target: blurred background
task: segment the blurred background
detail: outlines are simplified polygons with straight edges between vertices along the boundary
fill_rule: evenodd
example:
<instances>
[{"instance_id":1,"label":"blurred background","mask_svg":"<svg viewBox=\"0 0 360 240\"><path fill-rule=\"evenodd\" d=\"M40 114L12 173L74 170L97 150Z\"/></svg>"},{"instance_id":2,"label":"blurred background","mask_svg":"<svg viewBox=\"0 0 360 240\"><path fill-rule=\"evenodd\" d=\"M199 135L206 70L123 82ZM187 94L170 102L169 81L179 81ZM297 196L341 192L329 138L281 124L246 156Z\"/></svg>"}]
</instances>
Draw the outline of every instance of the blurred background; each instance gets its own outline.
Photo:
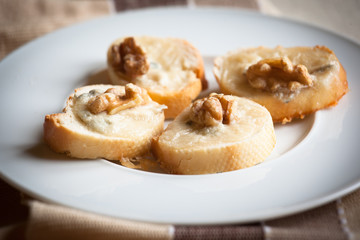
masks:
<instances>
[{"instance_id":1,"label":"blurred background","mask_svg":"<svg viewBox=\"0 0 360 240\"><path fill-rule=\"evenodd\" d=\"M0 60L12 51L27 42L35 38L60 28L76 23L99 17L118 13L118 12L135 10L147 7L167 7L174 6L191 8L212 6L215 7L227 7L243 9L260 12L264 14L293 19L319 26L346 36L360 43L360 30L359 26L360 20L360 0L305 0L301 1L285 0L170 0L56 0L0 0Z\"/></svg>"}]
</instances>

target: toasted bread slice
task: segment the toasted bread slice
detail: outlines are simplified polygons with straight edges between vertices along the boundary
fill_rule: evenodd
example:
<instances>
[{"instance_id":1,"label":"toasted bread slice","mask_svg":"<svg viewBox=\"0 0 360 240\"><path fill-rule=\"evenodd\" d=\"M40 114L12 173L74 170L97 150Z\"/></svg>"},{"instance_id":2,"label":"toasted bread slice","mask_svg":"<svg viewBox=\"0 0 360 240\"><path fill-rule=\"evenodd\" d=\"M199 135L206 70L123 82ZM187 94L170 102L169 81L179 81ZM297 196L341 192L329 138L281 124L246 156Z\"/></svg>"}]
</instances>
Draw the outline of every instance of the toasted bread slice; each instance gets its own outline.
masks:
<instances>
[{"instance_id":1,"label":"toasted bread slice","mask_svg":"<svg viewBox=\"0 0 360 240\"><path fill-rule=\"evenodd\" d=\"M131 99L125 99L120 108L127 108L116 112L100 111L97 113L93 113L89 105L96 97L103 96L105 91L109 89L116 89L121 95L125 94L125 86L101 85L89 85L75 90L75 93L70 96L62 113L46 115L44 125L44 139L51 149L59 153L65 153L69 156L77 158L86 158L90 159L103 158L110 160L119 160L123 158L130 158L140 156L149 152L152 138L160 134L163 129L164 119L163 106L151 100L144 89L141 96L144 101L138 104L128 105L133 103ZM100 107L95 104L90 106Z\"/></svg>"},{"instance_id":2,"label":"toasted bread slice","mask_svg":"<svg viewBox=\"0 0 360 240\"><path fill-rule=\"evenodd\" d=\"M118 84L123 85L130 82L141 87L146 89L153 100L168 107L165 111L165 118L174 118L184 109L198 96L202 89L207 87L207 82L204 75L204 67L203 60L198 50L186 40L173 38L164 38L145 36L138 36L118 39L112 43L108 50L107 55L108 70L110 81L114 84ZM127 62L129 64L124 67Z\"/></svg>"},{"instance_id":3,"label":"toasted bread slice","mask_svg":"<svg viewBox=\"0 0 360 240\"><path fill-rule=\"evenodd\" d=\"M181 174L201 174L225 172L249 167L262 162L269 156L273 149L276 141L273 123L270 114L265 108L254 102L248 99L234 96L225 96L212 94L207 98L197 100L189 107L186 109L171 122L163 133L153 141L153 152L163 168L172 173ZM213 97L219 98L221 103L213 104L217 102ZM198 123L204 122L203 126ZM222 107L218 109L217 105Z\"/></svg>"},{"instance_id":4,"label":"toasted bread slice","mask_svg":"<svg viewBox=\"0 0 360 240\"><path fill-rule=\"evenodd\" d=\"M306 47L297 47L285 48L280 46L275 48L269 48L261 47L235 50L215 59L214 74L220 86L221 91L226 94L231 94L252 99L267 108L271 114L274 122L280 122L285 123L290 121L295 118L301 118L318 110L336 105L342 96L348 92L348 85L346 77L346 73L333 51L324 46Z\"/></svg>"}]
</instances>

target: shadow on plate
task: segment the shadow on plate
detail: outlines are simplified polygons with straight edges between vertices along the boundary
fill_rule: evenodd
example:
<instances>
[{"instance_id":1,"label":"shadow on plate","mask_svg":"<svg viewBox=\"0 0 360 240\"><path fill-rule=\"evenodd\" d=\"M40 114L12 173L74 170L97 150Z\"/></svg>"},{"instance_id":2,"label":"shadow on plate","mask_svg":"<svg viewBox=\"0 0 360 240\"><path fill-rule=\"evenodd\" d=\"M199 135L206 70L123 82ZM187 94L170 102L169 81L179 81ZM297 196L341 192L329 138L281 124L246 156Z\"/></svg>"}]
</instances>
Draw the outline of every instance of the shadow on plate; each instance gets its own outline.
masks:
<instances>
[{"instance_id":1,"label":"shadow on plate","mask_svg":"<svg viewBox=\"0 0 360 240\"><path fill-rule=\"evenodd\" d=\"M96 159L82 159L70 157L65 153L57 153L51 150L47 144L44 141L42 137L42 132L39 131L38 138L38 142L33 145L29 146L21 147L21 154L31 158L31 160L46 161L61 162L61 161L65 162L72 161L90 161L99 160L102 158ZM156 173L166 173L160 166L156 160L155 160L151 154L133 159L111 160L101 159L107 161L115 165L120 165L124 167L144 171Z\"/></svg>"},{"instance_id":2,"label":"shadow on plate","mask_svg":"<svg viewBox=\"0 0 360 240\"><path fill-rule=\"evenodd\" d=\"M65 154L56 153L51 150L43 141L39 141L38 143L34 145L24 149L24 154L25 154L34 158L43 160L56 161L63 161L82 160L69 157Z\"/></svg>"},{"instance_id":3,"label":"shadow on plate","mask_svg":"<svg viewBox=\"0 0 360 240\"><path fill-rule=\"evenodd\" d=\"M105 69L102 69L89 75L86 81L86 85L101 84L111 84L107 71L106 67Z\"/></svg>"},{"instance_id":4,"label":"shadow on plate","mask_svg":"<svg viewBox=\"0 0 360 240\"><path fill-rule=\"evenodd\" d=\"M63 154L57 153L51 150L44 141L43 138L43 132L39 128L38 132L37 141L33 145L29 145L21 147L22 151L21 150L21 154L31 157L31 159L45 160L52 161L65 161L80 160L82 159L71 158L73 157L68 157L65 153Z\"/></svg>"}]
</instances>

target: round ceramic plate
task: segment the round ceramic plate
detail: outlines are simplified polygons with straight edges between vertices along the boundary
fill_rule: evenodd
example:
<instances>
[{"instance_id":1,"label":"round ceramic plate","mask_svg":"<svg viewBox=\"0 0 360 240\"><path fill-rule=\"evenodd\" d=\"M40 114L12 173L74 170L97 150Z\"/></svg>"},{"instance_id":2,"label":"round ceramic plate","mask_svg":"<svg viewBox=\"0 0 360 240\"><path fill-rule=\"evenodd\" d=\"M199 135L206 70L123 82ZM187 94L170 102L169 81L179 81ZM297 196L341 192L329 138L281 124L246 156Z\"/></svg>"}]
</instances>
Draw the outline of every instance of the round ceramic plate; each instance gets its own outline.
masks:
<instances>
[{"instance_id":1,"label":"round ceramic plate","mask_svg":"<svg viewBox=\"0 0 360 240\"><path fill-rule=\"evenodd\" d=\"M35 40L14 52L0 63L0 109L1 113L0 136L0 169L2 177L20 190L42 200L97 213L133 220L162 223L189 224L241 223L262 220L291 214L324 204L360 187L359 139L359 104L360 49L359 45L338 35L310 26L286 20L264 16L256 13L225 9L199 9L171 8L134 11L94 20L60 30ZM236 48L264 45L269 47L282 46L303 46L326 45L336 53L347 72L350 91L335 107L317 112L303 120L284 125L276 125L277 145L271 156L262 164L246 169L216 174L189 176L162 174L129 169L105 160L76 160L51 152L42 141L42 125L46 114L61 112L67 97L74 88L101 80L106 66L106 51L112 40L125 35L144 35L177 37L187 39L201 51L206 65L206 75L210 83L210 89L202 95L218 89L212 73L213 58Z\"/></svg>"}]
</instances>

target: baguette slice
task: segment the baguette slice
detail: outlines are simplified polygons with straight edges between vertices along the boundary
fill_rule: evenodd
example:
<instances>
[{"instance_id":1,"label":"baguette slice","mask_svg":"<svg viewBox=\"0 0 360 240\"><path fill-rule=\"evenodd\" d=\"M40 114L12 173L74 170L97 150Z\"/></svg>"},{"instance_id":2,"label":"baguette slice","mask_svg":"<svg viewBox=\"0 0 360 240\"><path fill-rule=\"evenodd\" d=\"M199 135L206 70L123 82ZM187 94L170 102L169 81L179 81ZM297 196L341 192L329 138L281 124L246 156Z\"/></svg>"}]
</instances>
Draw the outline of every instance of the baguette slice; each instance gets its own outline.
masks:
<instances>
[{"instance_id":1,"label":"baguette slice","mask_svg":"<svg viewBox=\"0 0 360 240\"><path fill-rule=\"evenodd\" d=\"M44 137L45 141L53 151L60 153L65 153L70 157L91 159L102 158L110 160L119 160L123 158L131 158L143 155L149 152L152 138L160 134L163 129L164 119L163 106L151 100L144 89L144 96L148 98L146 104L135 106L110 115L106 111L95 114L90 112L87 105L91 96L96 96L104 92L110 88L115 88L124 93L125 86L101 85L89 85L75 90L75 93L70 96L62 113L46 115L44 125ZM96 93L91 94L88 92L94 92L96 88Z\"/></svg>"},{"instance_id":2,"label":"baguette slice","mask_svg":"<svg viewBox=\"0 0 360 240\"><path fill-rule=\"evenodd\" d=\"M130 82L141 87L146 89L153 100L168 107L165 111L165 118L174 118L184 109L198 96L202 89L207 88L207 82L204 75L204 67L203 60L198 50L186 40L173 38L164 38L145 36L133 37L136 45L140 47L144 53L148 64L148 70L143 70L143 75L131 76L126 75L121 67L121 61L119 59L121 55L116 53L118 48L127 38L122 38L118 39L112 43L108 50L107 55L108 72L111 83L123 85Z\"/></svg>"},{"instance_id":3,"label":"baguette slice","mask_svg":"<svg viewBox=\"0 0 360 240\"><path fill-rule=\"evenodd\" d=\"M272 116L274 122L280 122L285 123L290 121L295 118L301 118L318 110L336 105L340 98L348 92L348 85L346 77L346 72L335 55L331 50L324 46L306 47L297 47L285 48L280 46L275 48L269 48L261 47L235 50L228 53L215 59L214 74L222 92L226 94L232 94L251 99L264 106L268 109ZM287 86L273 90L275 85L269 86L269 82L267 82L267 88L272 90L263 90L264 81L257 82L258 86L255 87L249 83L248 78L250 77L248 69L253 68L255 64L272 61L275 65L278 59L289 59L293 68L302 65L306 67L307 74L309 81L308 85L303 85L295 82L300 88L289 92L289 87L291 83L291 78L287 78L289 82ZM273 79L267 78L274 82L278 81L278 76L271 76ZM263 69L259 67L258 71L267 71L268 67L264 65Z\"/></svg>"},{"instance_id":4,"label":"baguette slice","mask_svg":"<svg viewBox=\"0 0 360 240\"><path fill-rule=\"evenodd\" d=\"M225 96L233 102L232 115L230 124L219 123L213 126L206 126L200 127L191 121L191 109L194 104L186 109L171 122L162 134L153 140L153 152L163 168L172 173L181 174L203 174L225 172L250 167L262 162L269 156L273 149L276 141L273 124L270 114L265 108L254 102L248 99L234 96Z\"/></svg>"}]
</instances>

